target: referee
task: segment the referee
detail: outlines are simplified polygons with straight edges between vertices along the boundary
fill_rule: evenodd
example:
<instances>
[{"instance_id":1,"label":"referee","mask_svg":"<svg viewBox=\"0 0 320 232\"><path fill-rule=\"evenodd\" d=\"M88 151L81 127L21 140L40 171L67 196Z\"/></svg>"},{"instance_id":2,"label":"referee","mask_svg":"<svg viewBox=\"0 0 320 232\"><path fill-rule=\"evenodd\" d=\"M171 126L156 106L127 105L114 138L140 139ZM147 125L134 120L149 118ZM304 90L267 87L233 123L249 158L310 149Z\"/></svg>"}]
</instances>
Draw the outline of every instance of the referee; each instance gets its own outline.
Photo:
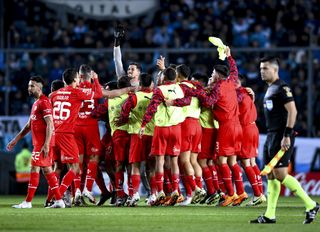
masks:
<instances>
[{"instance_id":1,"label":"referee","mask_svg":"<svg viewBox=\"0 0 320 232\"><path fill-rule=\"evenodd\" d=\"M301 199L304 203L306 208L306 217L303 223L308 224L312 222L315 218L320 206L308 196L299 183L294 177L288 174L288 167L293 150L294 144L294 135L293 128L296 120L297 112L293 96L290 87L283 81L279 77L279 59L275 57L265 57L260 60L260 71L262 79L268 84L268 88L264 98L264 112L266 120L266 124L268 132L266 141L264 145L264 155L265 163L269 163L276 153L281 149L286 152L272 171L268 176L268 194L267 209L265 213L254 220L250 221L252 223L276 223L276 219L275 214L277 203L279 197L281 183Z\"/></svg>"}]
</instances>

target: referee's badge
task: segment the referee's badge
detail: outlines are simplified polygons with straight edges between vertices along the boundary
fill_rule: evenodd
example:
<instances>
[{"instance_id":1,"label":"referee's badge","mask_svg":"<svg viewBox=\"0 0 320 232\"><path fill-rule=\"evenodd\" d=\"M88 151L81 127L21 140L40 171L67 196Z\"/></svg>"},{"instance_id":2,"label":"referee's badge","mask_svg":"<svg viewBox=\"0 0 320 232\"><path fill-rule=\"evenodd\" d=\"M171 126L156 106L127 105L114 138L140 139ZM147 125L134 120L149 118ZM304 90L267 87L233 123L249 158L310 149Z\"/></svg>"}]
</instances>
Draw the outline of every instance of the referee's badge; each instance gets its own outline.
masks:
<instances>
[{"instance_id":1,"label":"referee's badge","mask_svg":"<svg viewBox=\"0 0 320 232\"><path fill-rule=\"evenodd\" d=\"M266 100L266 107L270 112L273 108L273 101L271 100Z\"/></svg>"}]
</instances>

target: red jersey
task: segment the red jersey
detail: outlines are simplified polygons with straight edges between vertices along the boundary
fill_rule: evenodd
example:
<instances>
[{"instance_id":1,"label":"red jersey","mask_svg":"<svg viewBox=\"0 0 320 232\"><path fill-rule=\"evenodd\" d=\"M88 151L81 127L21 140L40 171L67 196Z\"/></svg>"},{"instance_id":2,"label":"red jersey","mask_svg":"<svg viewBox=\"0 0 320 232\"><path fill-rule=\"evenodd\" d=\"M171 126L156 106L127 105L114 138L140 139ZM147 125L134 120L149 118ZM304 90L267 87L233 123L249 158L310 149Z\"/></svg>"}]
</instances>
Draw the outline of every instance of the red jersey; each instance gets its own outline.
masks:
<instances>
[{"instance_id":1,"label":"red jersey","mask_svg":"<svg viewBox=\"0 0 320 232\"><path fill-rule=\"evenodd\" d=\"M30 120L32 136L32 142L34 147L42 147L45 141L46 137L46 129L47 125L44 119L45 117L52 116L52 106L49 99L45 95L41 95L39 99L35 101L32 107L30 116ZM53 141L51 138L51 142Z\"/></svg>"},{"instance_id":2,"label":"red jersey","mask_svg":"<svg viewBox=\"0 0 320 232\"><path fill-rule=\"evenodd\" d=\"M245 89L246 88L240 87L238 91L242 94L242 100L243 101L239 102L239 109L240 113L239 117L241 125L247 125L252 123L256 121L257 117L257 113L255 105L251 97Z\"/></svg>"},{"instance_id":3,"label":"red jersey","mask_svg":"<svg viewBox=\"0 0 320 232\"><path fill-rule=\"evenodd\" d=\"M96 125L98 124L98 120L92 117L92 110L97 107L98 104L98 100L96 99L91 99L87 100L84 100L79 111L77 120L76 121L76 125L79 126ZM100 86L96 86L95 84L88 81L84 81L80 83L79 87L85 92L89 94L93 93L97 87L100 88Z\"/></svg>"},{"instance_id":4,"label":"red jersey","mask_svg":"<svg viewBox=\"0 0 320 232\"><path fill-rule=\"evenodd\" d=\"M238 97L236 91L236 84L238 80L238 72L236 64L233 58L229 55L228 60L230 68L230 74L226 80L220 80L216 83L214 85L208 96L205 91L199 96L198 96L200 101L202 105L209 108L213 108L213 113L214 117L217 121L222 123L227 121L232 122L239 121L239 114Z\"/></svg>"},{"instance_id":5,"label":"red jersey","mask_svg":"<svg viewBox=\"0 0 320 232\"><path fill-rule=\"evenodd\" d=\"M68 86L58 90L54 92L50 95L53 108L53 115L55 131L57 133L74 133L74 128L77 117L78 119L78 114L83 101L85 100L89 100L93 98L100 98L102 95L101 88L99 93L98 87L96 93L92 91L88 92L84 92L83 90L78 88L73 88L72 86Z\"/></svg>"}]
</instances>

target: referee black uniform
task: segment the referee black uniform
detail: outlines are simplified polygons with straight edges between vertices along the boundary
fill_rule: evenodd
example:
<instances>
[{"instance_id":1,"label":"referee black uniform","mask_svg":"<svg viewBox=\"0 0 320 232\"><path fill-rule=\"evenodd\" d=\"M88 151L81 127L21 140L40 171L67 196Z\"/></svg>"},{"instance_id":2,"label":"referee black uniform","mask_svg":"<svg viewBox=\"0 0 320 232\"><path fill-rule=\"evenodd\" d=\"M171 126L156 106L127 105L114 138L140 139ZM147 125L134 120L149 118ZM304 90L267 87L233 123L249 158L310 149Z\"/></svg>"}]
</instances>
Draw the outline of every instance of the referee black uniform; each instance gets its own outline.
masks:
<instances>
[{"instance_id":1,"label":"referee black uniform","mask_svg":"<svg viewBox=\"0 0 320 232\"><path fill-rule=\"evenodd\" d=\"M265 95L263 103L264 109L264 113L266 120L267 134L267 138L265 143L263 152L265 164L269 163L281 148L281 141L284 135L285 130L287 121L288 113L284 106L285 104L295 100L294 99L290 88L282 79L278 79L269 86ZM292 132L290 135L291 145L289 149L285 153L278 163L275 167L277 168L284 167L288 167L293 150L294 146L294 136Z\"/></svg>"}]
</instances>

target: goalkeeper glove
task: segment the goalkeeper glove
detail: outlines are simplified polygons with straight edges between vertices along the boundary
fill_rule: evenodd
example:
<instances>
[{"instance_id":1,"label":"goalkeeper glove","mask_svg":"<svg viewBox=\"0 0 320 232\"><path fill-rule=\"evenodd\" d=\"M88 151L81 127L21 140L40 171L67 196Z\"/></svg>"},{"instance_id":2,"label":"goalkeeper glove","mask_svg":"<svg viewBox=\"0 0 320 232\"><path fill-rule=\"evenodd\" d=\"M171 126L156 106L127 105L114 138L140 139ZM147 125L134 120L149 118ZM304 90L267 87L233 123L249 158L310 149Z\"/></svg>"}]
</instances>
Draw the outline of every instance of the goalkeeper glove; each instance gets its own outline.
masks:
<instances>
[{"instance_id":1,"label":"goalkeeper glove","mask_svg":"<svg viewBox=\"0 0 320 232\"><path fill-rule=\"evenodd\" d=\"M125 29L123 25L122 24L118 24L115 29L114 34L114 38L115 38L114 42L114 46L116 47L120 46L121 40L124 38L125 34Z\"/></svg>"}]
</instances>

